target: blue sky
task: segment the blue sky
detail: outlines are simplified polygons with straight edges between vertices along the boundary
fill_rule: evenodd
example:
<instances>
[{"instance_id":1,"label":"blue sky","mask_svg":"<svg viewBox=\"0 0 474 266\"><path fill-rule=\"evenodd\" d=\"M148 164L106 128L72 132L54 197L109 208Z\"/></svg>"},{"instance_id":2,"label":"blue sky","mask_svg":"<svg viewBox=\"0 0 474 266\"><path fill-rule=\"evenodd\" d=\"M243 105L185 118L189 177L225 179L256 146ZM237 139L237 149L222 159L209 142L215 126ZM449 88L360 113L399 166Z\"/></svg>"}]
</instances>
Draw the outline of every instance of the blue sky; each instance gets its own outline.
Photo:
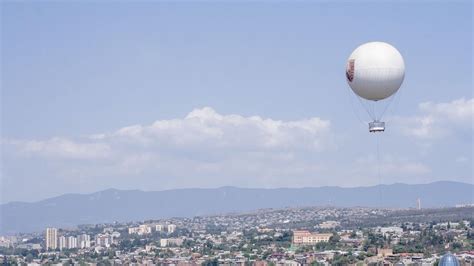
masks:
<instances>
[{"instance_id":1,"label":"blue sky","mask_svg":"<svg viewBox=\"0 0 474 266\"><path fill-rule=\"evenodd\" d=\"M473 146L472 35L472 5L471 1L402 3L285 2L275 3L256 2L234 3L214 2L186 3L144 2L113 2L35 3L27 2L2 2L1 88L2 92L2 202L17 200L29 201L71 192L89 192L110 188L159 190L186 187L216 187L226 185L246 187L292 187L329 185L352 186L399 182L420 183L442 180L473 182L472 153ZM381 144L381 179L376 176L376 139L358 119L368 119L346 83L344 73L346 59L356 46L369 41L384 41L396 46L405 58L406 76L399 94L387 114L387 131L378 137Z\"/></svg>"}]
</instances>

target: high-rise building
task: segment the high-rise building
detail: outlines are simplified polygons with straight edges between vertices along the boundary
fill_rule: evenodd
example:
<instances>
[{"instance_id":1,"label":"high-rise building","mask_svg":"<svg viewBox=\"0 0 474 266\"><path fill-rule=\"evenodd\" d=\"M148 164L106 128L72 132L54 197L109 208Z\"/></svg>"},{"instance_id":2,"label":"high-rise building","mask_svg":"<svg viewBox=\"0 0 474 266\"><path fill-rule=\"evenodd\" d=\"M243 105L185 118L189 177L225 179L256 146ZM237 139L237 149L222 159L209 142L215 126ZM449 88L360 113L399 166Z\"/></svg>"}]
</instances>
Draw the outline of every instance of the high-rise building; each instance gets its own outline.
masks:
<instances>
[{"instance_id":1,"label":"high-rise building","mask_svg":"<svg viewBox=\"0 0 474 266\"><path fill-rule=\"evenodd\" d=\"M60 236L58 239L58 248L61 250L65 249L66 247L67 249L66 238L65 236Z\"/></svg>"},{"instance_id":2,"label":"high-rise building","mask_svg":"<svg viewBox=\"0 0 474 266\"><path fill-rule=\"evenodd\" d=\"M155 229L158 233L159 232L163 231L163 225L161 224L157 224L155 225Z\"/></svg>"},{"instance_id":3,"label":"high-rise building","mask_svg":"<svg viewBox=\"0 0 474 266\"><path fill-rule=\"evenodd\" d=\"M91 247L90 246L90 236L86 234L83 234L78 236L78 247L82 249Z\"/></svg>"},{"instance_id":4,"label":"high-rise building","mask_svg":"<svg viewBox=\"0 0 474 266\"><path fill-rule=\"evenodd\" d=\"M420 210L421 210L421 200L419 197L417 200L417 209Z\"/></svg>"},{"instance_id":5,"label":"high-rise building","mask_svg":"<svg viewBox=\"0 0 474 266\"><path fill-rule=\"evenodd\" d=\"M136 234L140 235L151 234L152 230L152 227L148 225L144 224L145 225L140 225L137 227L132 227L128 228L128 230L129 234Z\"/></svg>"},{"instance_id":6,"label":"high-rise building","mask_svg":"<svg viewBox=\"0 0 474 266\"><path fill-rule=\"evenodd\" d=\"M96 246L110 247L110 246L112 243L112 237L108 234L99 234L96 236L95 243L96 241Z\"/></svg>"},{"instance_id":7,"label":"high-rise building","mask_svg":"<svg viewBox=\"0 0 474 266\"><path fill-rule=\"evenodd\" d=\"M172 224L169 224L167 227L167 228L168 233L172 233L175 232L176 228L176 225Z\"/></svg>"},{"instance_id":8,"label":"high-rise building","mask_svg":"<svg viewBox=\"0 0 474 266\"><path fill-rule=\"evenodd\" d=\"M58 247L57 242L58 239L57 234L57 228L47 228L46 231L46 250L54 250Z\"/></svg>"},{"instance_id":9,"label":"high-rise building","mask_svg":"<svg viewBox=\"0 0 474 266\"><path fill-rule=\"evenodd\" d=\"M68 249L72 249L77 248L77 238L73 236L69 236L68 238L67 236L67 247Z\"/></svg>"}]
</instances>

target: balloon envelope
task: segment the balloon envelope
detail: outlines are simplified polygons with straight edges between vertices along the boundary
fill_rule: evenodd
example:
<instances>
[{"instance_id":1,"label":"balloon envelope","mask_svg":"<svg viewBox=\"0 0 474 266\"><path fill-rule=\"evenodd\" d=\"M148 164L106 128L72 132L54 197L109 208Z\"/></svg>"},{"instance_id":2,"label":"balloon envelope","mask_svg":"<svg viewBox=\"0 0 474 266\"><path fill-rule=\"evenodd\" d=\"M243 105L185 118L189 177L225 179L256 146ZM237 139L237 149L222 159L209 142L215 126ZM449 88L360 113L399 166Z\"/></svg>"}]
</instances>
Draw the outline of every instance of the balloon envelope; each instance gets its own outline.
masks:
<instances>
[{"instance_id":1,"label":"balloon envelope","mask_svg":"<svg viewBox=\"0 0 474 266\"><path fill-rule=\"evenodd\" d=\"M382 42L370 42L360 46L354 50L347 61L346 76L348 83L352 90L359 96L365 99L375 101L387 98L397 92L403 82L405 70L404 61L402 56L397 49L389 44Z\"/></svg>"}]
</instances>

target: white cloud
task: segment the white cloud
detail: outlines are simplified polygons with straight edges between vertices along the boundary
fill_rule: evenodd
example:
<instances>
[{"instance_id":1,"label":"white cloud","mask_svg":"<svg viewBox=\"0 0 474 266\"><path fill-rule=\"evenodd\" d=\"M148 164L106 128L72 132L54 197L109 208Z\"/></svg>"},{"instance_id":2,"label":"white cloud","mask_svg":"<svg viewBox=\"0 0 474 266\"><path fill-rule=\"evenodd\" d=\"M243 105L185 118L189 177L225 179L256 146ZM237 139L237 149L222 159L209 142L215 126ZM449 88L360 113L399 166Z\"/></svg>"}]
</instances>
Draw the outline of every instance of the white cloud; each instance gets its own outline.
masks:
<instances>
[{"instance_id":1,"label":"white cloud","mask_svg":"<svg viewBox=\"0 0 474 266\"><path fill-rule=\"evenodd\" d=\"M456 132L468 130L472 132L474 120L474 99L466 100L464 97L447 103L441 103L425 102L418 105L420 114L412 117L396 117L394 121L405 135L409 136L413 136L420 139L437 139L452 135Z\"/></svg>"},{"instance_id":2,"label":"white cloud","mask_svg":"<svg viewBox=\"0 0 474 266\"><path fill-rule=\"evenodd\" d=\"M463 98L446 103L435 103L429 102L421 103L419 107L422 112L430 114L440 118L448 119L454 122L464 123L467 122L472 122L474 115L474 98L467 101L464 97Z\"/></svg>"},{"instance_id":3,"label":"white cloud","mask_svg":"<svg viewBox=\"0 0 474 266\"><path fill-rule=\"evenodd\" d=\"M113 141L132 142L150 145L155 147L159 146L176 149L232 149L241 151L282 150L312 150L321 151L327 149L331 144L329 140L330 132L330 122L319 118L294 121L282 121L262 118L258 116L246 117L238 115L221 115L208 106L200 109L196 109L191 112L183 119L159 120L148 126L136 125L122 128L112 133L102 136L102 139Z\"/></svg>"},{"instance_id":4,"label":"white cloud","mask_svg":"<svg viewBox=\"0 0 474 266\"><path fill-rule=\"evenodd\" d=\"M231 184L243 186L256 177L262 177L261 181L284 185L278 178L308 175L317 171L321 167L315 162L308 163L304 161L308 154L320 154L334 147L329 120L314 118L292 121L284 121L262 118L258 116L224 115L218 113L209 106L192 111L182 119L159 120L149 125L134 125L121 128L111 132L94 134L86 137L70 139L56 137L46 140L10 140L3 144L13 148L16 155L39 158L51 161L67 161L67 164L56 163L58 175L65 178L82 180L86 184L88 179L97 181L96 177L153 176L171 177L161 179L159 183L164 187L198 186L214 184L214 186ZM205 181L193 176L207 177ZM82 161L77 163L71 162L75 159ZM264 186L259 181L254 184ZM84 159L93 159L88 163Z\"/></svg>"},{"instance_id":5,"label":"white cloud","mask_svg":"<svg viewBox=\"0 0 474 266\"><path fill-rule=\"evenodd\" d=\"M262 118L257 116L245 117L238 115L221 115L208 106L200 109L195 109L182 119L160 120L150 125L134 125L121 128L111 133L98 133L85 138L75 140L55 137L47 140L12 140L7 142L17 147L22 154L55 157L84 159L89 158L93 159L109 157L122 152L139 151L147 150L157 153L177 151L196 151L209 152L226 150L228 152L258 152L269 151L278 152L299 150L322 151L330 148L332 144L330 136L330 121L315 118L293 121L282 121Z\"/></svg>"},{"instance_id":6,"label":"white cloud","mask_svg":"<svg viewBox=\"0 0 474 266\"><path fill-rule=\"evenodd\" d=\"M109 145L105 143L83 143L77 142L64 138L55 137L48 140L41 141L37 140L8 140L3 142L3 145L7 145L15 147L18 154L28 156L41 156L51 158L76 159L99 159L109 157L111 154L111 149Z\"/></svg>"}]
</instances>

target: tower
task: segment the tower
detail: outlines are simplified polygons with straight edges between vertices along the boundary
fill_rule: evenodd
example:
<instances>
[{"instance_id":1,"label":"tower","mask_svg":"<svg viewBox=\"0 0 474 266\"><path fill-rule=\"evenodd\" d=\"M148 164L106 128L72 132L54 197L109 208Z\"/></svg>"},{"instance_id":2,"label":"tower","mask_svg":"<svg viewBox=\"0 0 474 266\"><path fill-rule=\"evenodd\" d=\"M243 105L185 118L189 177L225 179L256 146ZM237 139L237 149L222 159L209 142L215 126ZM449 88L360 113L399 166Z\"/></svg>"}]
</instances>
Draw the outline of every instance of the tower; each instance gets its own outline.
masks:
<instances>
[{"instance_id":1,"label":"tower","mask_svg":"<svg viewBox=\"0 0 474 266\"><path fill-rule=\"evenodd\" d=\"M46 250L54 250L58 247L57 242L58 238L57 237L57 228L47 228L46 231Z\"/></svg>"}]
</instances>

